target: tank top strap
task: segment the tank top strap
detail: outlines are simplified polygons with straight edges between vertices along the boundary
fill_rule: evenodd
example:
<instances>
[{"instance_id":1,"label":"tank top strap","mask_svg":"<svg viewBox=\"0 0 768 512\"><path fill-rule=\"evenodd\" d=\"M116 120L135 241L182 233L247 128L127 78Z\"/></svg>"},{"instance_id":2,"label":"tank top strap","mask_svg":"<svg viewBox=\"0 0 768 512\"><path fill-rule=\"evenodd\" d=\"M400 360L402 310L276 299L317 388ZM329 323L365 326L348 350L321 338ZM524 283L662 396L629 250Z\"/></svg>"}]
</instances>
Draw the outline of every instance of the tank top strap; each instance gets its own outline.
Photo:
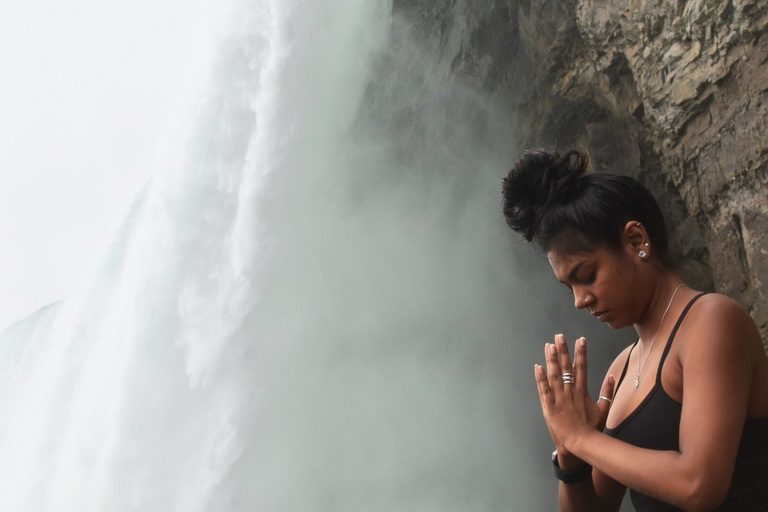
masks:
<instances>
[{"instance_id":1,"label":"tank top strap","mask_svg":"<svg viewBox=\"0 0 768 512\"><path fill-rule=\"evenodd\" d=\"M709 292L702 292L691 299L679 316L677 321L670 334L658 365L656 381L657 386L661 386L661 378L663 365L666 359L674 340L675 336L685 317L692 306L699 298L707 294Z\"/></svg>"},{"instance_id":2,"label":"tank top strap","mask_svg":"<svg viewBox=\"0 0 768 512\"><path fill-rule=\"evenodd\" d=\"M618 390L627 372L628 367L632 352L633 352L639 341L638 339L631 347L626 361L619 379L614 389L614 397Z\"/></svg>"}]
</instances>

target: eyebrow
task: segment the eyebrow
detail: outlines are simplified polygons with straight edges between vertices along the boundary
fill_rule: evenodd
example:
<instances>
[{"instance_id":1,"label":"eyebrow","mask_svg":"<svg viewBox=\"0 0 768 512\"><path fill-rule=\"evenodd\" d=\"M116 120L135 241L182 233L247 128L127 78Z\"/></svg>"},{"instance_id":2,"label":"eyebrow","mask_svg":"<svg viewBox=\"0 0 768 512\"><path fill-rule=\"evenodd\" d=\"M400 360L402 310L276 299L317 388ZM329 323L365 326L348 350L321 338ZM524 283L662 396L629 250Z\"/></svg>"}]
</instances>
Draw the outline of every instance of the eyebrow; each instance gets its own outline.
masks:
<instances>
[{"instance_id":1,"label":"eyebrow","mask_svg":"<svg viewBox=\"0 0 768 512\"><path fill-rule=\"evenodd\" d=\"M570 281L574 281L577 279L576 276L579 270L585 262L586 261L581 261L576 265L572 268L568 275L567 279ZM567 283L560 281L564 284L566 284Z\"/></svg>"}]
</instances>

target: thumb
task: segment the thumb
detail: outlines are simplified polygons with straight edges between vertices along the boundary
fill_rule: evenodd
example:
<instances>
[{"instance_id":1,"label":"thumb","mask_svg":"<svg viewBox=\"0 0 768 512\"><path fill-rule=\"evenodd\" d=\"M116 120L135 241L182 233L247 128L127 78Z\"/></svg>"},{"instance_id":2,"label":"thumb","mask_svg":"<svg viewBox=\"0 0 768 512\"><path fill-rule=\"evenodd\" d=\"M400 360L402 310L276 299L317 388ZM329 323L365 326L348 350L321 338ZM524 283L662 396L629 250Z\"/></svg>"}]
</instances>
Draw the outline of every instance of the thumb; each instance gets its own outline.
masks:
<instances>
[{"instance_id":1,"label":"thumb","mask_svg":"<svg viewBox=\"0 0 768 512\"><path fill-rule=\"evenodd\" d=\"M603 383L597 403L598 408L601 414L601 425L604 425L608 415L612 402L615 386L615 377L611 374Z\"/></svg>"}]
</instances>

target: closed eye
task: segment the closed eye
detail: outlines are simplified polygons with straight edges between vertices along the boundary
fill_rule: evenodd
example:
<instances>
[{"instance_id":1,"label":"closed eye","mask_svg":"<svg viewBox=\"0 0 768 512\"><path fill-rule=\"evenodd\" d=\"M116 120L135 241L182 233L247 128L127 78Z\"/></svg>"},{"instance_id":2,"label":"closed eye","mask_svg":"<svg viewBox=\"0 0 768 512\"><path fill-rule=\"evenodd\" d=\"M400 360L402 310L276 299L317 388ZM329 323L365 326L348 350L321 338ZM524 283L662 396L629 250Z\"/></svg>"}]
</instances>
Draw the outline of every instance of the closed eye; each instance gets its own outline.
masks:
<instances>
[{"instance_id":1,"label":"closed eye","mask_svg":"<svg viewBox=\"0 0 768 512\"><path fill-rule=\"evenodd\" d=\"M582 283L585 284L592 284L594 281L596 276L596 272L593 271L586 279L582 280Z\"/></svg>"}]
</instances>

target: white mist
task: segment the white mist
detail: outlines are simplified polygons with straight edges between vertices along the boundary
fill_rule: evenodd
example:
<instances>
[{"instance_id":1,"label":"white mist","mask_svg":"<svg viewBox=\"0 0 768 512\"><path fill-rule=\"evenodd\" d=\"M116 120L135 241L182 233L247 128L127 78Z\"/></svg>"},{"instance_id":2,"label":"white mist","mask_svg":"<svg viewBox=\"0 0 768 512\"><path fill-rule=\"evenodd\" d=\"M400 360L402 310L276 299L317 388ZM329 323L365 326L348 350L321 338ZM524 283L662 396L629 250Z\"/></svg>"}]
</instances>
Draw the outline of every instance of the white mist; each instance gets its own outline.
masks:
<instances>
[{"instance_id":1,"label":"white mist","mask_svg":"<svg viewBox=\"0 0 768 512\"><path fill-rule=\"evenodd\" d=\"M238 0L211 8L211 33L200 75L175 134L165 144L157 175L139 196L83 292L6 331L0 345L0 510L17 511L456 511L537 510L553 506L556 486L549 478L546 435L537 404L531 369L547 336L564 327L546 319L567 317L540 295L554 287L540 282L526 251L521 254L501 219L499 182L513 158L512 117L475 91L440 77L402 23L393 21L388 1L328 0Z\"/></svg>"}]
</instances>

